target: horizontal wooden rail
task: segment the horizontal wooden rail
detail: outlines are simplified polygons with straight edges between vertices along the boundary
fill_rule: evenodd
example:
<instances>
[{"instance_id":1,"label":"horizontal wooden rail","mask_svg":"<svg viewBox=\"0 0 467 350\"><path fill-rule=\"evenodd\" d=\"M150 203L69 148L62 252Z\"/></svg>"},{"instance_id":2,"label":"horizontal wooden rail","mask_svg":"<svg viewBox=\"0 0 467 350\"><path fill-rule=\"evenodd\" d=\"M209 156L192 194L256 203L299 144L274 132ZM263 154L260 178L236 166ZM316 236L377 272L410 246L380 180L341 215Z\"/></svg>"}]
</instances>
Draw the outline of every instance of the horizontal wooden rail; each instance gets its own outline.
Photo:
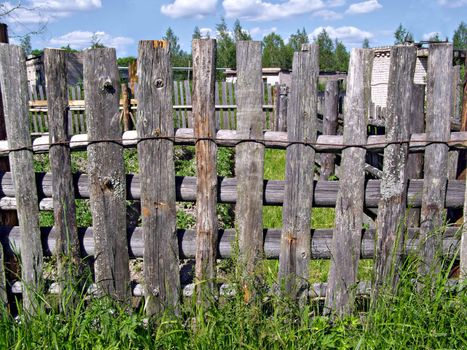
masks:
<instances>
[{"instance_id":1,"label":"horizontal wooden rail","mask_svg":"<svg viewBox=\"0 0 467 350\"><path fill-rule=\"evenodd\" d=\"M335 207L337 195L339 187L339 181L314 181L313 207ZM12 210L16 209L15 190L10 172L0 173L0 209L7 210ZM264 192L263 205L283 205L285 181L281 180L264 180L263 185ZM465 180L449 180L444 203L444 208L461 208L464 204ZM51 173L36 173L36 181L42 210L53 210L51 198L53 190ZM196 201L196 178L176 176L176 201L192 202ZM237 200L237 178L218 177L218 202L234 204ZM365 185L365 198L364 205L368 208L376 208L380 199L380 180L368 180ZM421 206L421 199L423 187L423 179L413 179L409 181L408 192L408 206L416 208ZM140 178L138 174L126 174L127 200L139 200L141 195L140 188ZM76 198L89 198L89 177L85 174L74 174L73 180Z\"/></svg>"},{"instance_id":2,"label":"horizontal wooden rail","mask_svg":"<svg viewBox=\"0 0 467 350\"><path fill-rule=\"evenodd\" d=\"M330 251L333 229L318 229L310 231L311 237L311 253L313 259L331 259L331 251ZM194 230L177 229L180 259L191 259L195 257L196 249L196 235ZM219 230L217 248L217 258L222 259L229 258L234 254L236 235L235 229ZM6 254L13 254L16 249L20 249L21 242L19 228L15 227L0 227L0 239ZM281 229L264 229L264 253L266 258L275 259L279 258ZM130 258L143 258L144 248L142 229L138 227L128 231L129 249ZM443 252L445 256L453 257L458 255L459 240L458 227L448 227L443 238ZM370 259L374 257L375 229L362 230L360 259ZM93 228L79 228L78 233L80 237L82 256L94 255ZM44 255L51 256L56 247L55 228L41 228L42 244ZM406 244L406 252L416 252L419 246L418 235L418 228L409 228Z\"/></svg>"},{"instance_id":3,"label":"horizontal wooden rail","mask_svg":"<svg viewBox=\"0 0 467 350\"><path fill-rule=\"evenodd\" d=\"M315 148L317 152L338 153L350 146L344 144L342 135L320 135L313 147ZM282 149L288 146L287 132L268 131L264 131L262 143L271 148L277 148ZM236 146L242 140L235 130L218 130L216 136L215 141L219 146L232 147ZM174 143L181 145L193 145L196 141L192 128L180 128L175 130ZM411 152L420 152L424 150L428 144L433 143L433 140L428 140L425 133L420 133L411 135L409 147ZM467 132L463 132L452 132L447 143L451 149L467 149ZM387 145L385 135L372 135L367 138L367 143L363 146L369 151L381 151ZM70 142L70 147L76 150L85 149L89 143L87 134L79 134L71 137ZM36 138L33 142L33 150L38 153L48 152L50 147L49 142L49 138L47 135ZM113 141L122 142L125 147L133 147L137 144L138 140L136 131L132 130L123 133L122 138ZM8 153L8 145L7 141L0 141L0 155L4 155Z\"/></svg>"},{"instance_id":4,"label":"horizontal wooden rail","mask_svg":"<svg viewBox=\"0 0 467 350\"><path fill-rule=\"evenodd\" d=\"M29 102L29 106L31 111L36 111L47 112L47 100L34 100ZM69 106L71 110L80 110L85 111L85 100L69 100ZM236 109L237 105L233 104L225 105L217 105L216 103L215 108L219 110L230 109ZM192 110L192 105L177 105L173 105L173 109L183 109ZM131 109L135 109L138 103L136 99L130 99ZM275 108L275 106L271 104L266 104L262 106L264 110L271 110ZM120 101L120 108L123 108L123 104L124 102L122 98Z\"/></svg>"}]
</instances>

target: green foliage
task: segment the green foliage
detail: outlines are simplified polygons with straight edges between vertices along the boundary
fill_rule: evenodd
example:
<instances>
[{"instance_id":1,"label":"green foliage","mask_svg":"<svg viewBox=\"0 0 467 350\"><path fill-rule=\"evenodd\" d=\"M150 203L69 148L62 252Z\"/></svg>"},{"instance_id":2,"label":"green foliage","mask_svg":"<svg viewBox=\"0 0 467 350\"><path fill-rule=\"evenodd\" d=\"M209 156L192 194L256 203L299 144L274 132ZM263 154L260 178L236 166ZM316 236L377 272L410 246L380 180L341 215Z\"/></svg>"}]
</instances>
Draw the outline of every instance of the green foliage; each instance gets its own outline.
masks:
<instances>
[{"instance_id":1,"label":"green foliage","mask_svg":"<svg viewBox=\"0 0 467 350\"><path fill-rule=\"evenodd\" d=\"M303 44L308 44L309 40L308 35L305 29L303 27L301 31L298 29L296 33L291 35L289 38L288 44L287 45L294 51L300 51L302 47Z\"/></svg>"},{"instance_id":2,"label":"green foliage","mask_svg":"<svg viewBox=\"0 0 467 350\"><path fill-rule=\"evenodd\" d=\"M335 42L334 62L335 62L334 70L339 71L347 71L348 69L349 62L350 58L350 54L347 51L342 41L340 41L336 39Z\"/></svg>"},{"instance_id":3,"label":"green foliage","mask_svg":"<svg viewBox=\"0 0 467 350\"><path fill-rule=\"evenodd\" d=\"M362 43L362 48L370 48L370 43L368 38L365 38Z\"/></svg>"},{"instance_id":4,"label":"green foliage","mask_svg":"<svg viewBox=\"0 0 467 350\"><path fill-rule=\"evenodd\" d=\"M455 31L452 38L453 46L456 49L467 49L467 25L466 23L462 21L459 25L457 29Z\"/></svg>"},{"instance_id":5,"label":"green foliage","mask_svg":"<svg viewBox=\"0 0 467 350\"><path fill-rule=\"evenodd\" d=\"M319 46L319 65L321 71L333 71L335 67L334 47L334 43L325 29L323 29L321 33L319 33L314 42Z\"/></svg>"},{"instance_id":6,"label":"green foliage","mask_svg":"<svg viewBox=\"0 0 467 350\"><path fill-rule=\"evenodd\" d=\"M233 29L234 37L235 42L241 41L245 41L252 40L252 38L248 31L244 30L241 25L239 20L237 19L235 20Z\"/></svg>"},{"instance_id":7,"label":"green foliage","mask_svg":"<svg viewBox=\"0 0 467 350\"><path fill-rule=\"evenodd\" d=\"M27 56L31 54L32 50L31 42L31 38L29 34L26 35L20 38L20 45L23 50L25 55Z\"/></svg>"},{"instance_id":8,"label":"green foliage","mask_svg":"<svg viewBox=\"0 0 467 350\"><path fill-rule=\"evenodd\" d=\"M413 36L406 28L401 25L403 24L399 24L399 25L395 32L394 33L394 39L395 37L394 45L403 44L406 42L413 42Z\"/></svg>"},{"instance_id":9,"label":"green foliage","mask_svg":"<svg viewBox=\"0 0 467 350\"><path fill-rule=\"evenodd\" d=\"M31 52L32 55L37 56L42 56L44 51L45 50L39 49L33 49Z\"/></svg>"},{"instance_id":10,"label":"green foliage","mask_svg":"<svg viewBox=\"0 0 467 350\"><path fill-rule=\"evenodd\" d=\"M216 24L217 36L217 51L216 64L218 68L236 68L236 49L234 40L231 36L224 18L222 16L220 24Z\"/></svg>"},{"instance_id":11,"label":"green foliage","mask_svg":"<svg viewBox=\"0 0 467 350\"><path fill-rule=\"evenodd\" d=\"M67 52L72 53L76 53L80 51L75 49L74 49L70 47L70 44L69 44L65 46L62 46L61 49L65 50Z\"/></svg>"},{"instance_id":12,"label":"green foliage","mask_svg":"<svg viewBox=\"0 0 467 350\"><path fill-rule=\"evenodd\" d=\"M135 61L136 61L136 57L132 56L126 56L128 57L123 57L117 58L117 65L121 67L129 67L129 65Z\"/></svg>"},{"instance_id":13,"label":"green foliage","mask_svg":"<svg viewBox=\"0 0 467 350\"><path fill-rule=\"evenodd\" d=\"M202 37L200 30L198 26L195 26L194 31L192 35L192 39L201 39Z\"/></svg>"},{"instance_id":14,"label":"green foliage","mask_svg":"<svg viewBox=\"0 0 467 350\"><path fill-rule=\"evenodd\" d=\"M277 67L281 68L290 69L291 67L293 52L292 48L290 46L286 46L281 36L273 32L263 37L263 52L262 63L263 67Z\"/></svg>"}]
</instances>

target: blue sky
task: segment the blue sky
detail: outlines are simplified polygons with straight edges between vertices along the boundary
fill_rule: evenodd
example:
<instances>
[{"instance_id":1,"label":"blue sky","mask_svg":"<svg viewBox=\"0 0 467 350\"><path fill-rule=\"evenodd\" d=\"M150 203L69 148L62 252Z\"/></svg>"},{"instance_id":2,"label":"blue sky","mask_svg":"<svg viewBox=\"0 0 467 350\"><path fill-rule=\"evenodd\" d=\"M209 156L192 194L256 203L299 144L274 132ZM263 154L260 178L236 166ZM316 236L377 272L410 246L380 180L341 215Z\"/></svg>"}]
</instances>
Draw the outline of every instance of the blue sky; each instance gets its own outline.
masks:
<instances>
[{"instance_id":1,"label":"blue sky","mask_svg":"<svg viewBox=\"0 0 467 350\"><path fill-rule=\"evenodd\" d=\"M20 2L22 7L15 10L8 16L2 16L2 21L8 22L11 35L20 35L37 29L42 24L47 24L42 34L32 36L32 44L33 48L70 46L77 49L82 49L89 46L93 36L97 38L104 44L116 48L118 56L136 55L138 40L147 39L161 39L169 25L179 38L182 49L191 51L191 37L194 27L198 26L203 32L215 36L215 26L223 15L230 28L237 17L240 21L244 29L248 30L255 40L261 40L263 36L273 31L285 38L304 26L311 39L325 27L331 37L341 40L348 48L360 46L365 37L369 39L371 46L382 46L392 44L394 31L401 22L413 34L416 40L425 40L437 31L441 38L452 38L452 34L462 20L467 22L467 0L396 0L392 1L376 0L359 1L341 0L166 0L153 1L131 0L24 0ZM9 0L0 3L0 14L15 6L19 1Z\"/></svg>"}]
</instances>

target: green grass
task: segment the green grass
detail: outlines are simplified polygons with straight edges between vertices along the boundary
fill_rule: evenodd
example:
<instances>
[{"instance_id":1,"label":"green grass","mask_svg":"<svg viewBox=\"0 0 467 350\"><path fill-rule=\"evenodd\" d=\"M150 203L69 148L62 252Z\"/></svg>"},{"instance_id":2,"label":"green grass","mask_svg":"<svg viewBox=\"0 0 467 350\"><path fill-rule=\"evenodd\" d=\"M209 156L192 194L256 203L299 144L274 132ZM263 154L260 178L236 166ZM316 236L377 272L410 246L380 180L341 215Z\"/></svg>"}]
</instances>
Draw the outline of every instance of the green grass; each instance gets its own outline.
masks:
<instances>
[{"instance_id":1,"label":"green grass","mask_svg":"<svg viewBox=\"0 0 467 350\"><path fill-rule=\"evenodd\" d=\"M91 298L82 296L76 305L67 312L60 312L58 306L66 302L42 296L43 300L35 316L29 316L20 310L19 316L15 319L4 310L0 310L0 349L461 349L467 347L467 284L456 287L446 287L447 273L419 280L421 288L417 290L413 282L416 266L408 263L402 271L400 283L396 295L382 293L374 307L367 311L359 310L344 318L332 319L318 315L320 308L316 301L300 307L288 300L265 290L259 291L255 299L248 303L244 302L241 293L229 298L223 298L209 309L201 309L190 299L185 300L177 316L168 311L147 320L142 310L133 311L106 298ZM232 273L229 281L240 290L240 285Z\"/></svg>"}]
</instances>

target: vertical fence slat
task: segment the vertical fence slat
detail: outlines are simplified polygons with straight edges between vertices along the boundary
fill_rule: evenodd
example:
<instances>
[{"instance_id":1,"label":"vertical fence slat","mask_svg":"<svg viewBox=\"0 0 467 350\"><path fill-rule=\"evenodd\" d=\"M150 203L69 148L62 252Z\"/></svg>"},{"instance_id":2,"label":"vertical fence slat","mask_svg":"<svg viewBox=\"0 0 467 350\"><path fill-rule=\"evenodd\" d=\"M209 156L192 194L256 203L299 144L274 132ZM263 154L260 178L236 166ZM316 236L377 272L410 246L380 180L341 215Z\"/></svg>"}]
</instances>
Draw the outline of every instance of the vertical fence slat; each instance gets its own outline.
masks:
<instances>
[{"instance_id":1,"label":"vertical fence slat","mask_svg":"<svg viewBox=\"0 0 467 350\"><path fill-rule=\"evenodd\" d=\"M216 81L216 89L214 95L215 93L215 102L217 106L221 104L220 98L219 95L219 82ZM216 129L220 129L221 116L221 112L220 110L216 108ZM221 84L222 86L222 81Z\"/></svg>"},{"instance_id":2,"label":"vertical fence slat","mask_svg":"<svg viewBox=\"0 0 467 350\"><path fill-rule=\"evenodd\" d=\"M286 131L287 127L287 110L288 98L287 93L288 87L284 84L280 84L276 91L277 95L276 100L276 104L275 131Z\"/></svg>"},{"instance_id":3,"label":"vertical fence slat","mask_svg":"<svg viewBox=\"0 0 467 350\"><path fill-rule=\"evenodd\" d=\"M460 247L460 280L464 282L467 278L467 223L467 185L466 187L464 200L463 217L463 222L464 224L462 228Z\"/></svg>"},{"instance_id":4,"label":"vertical fence slat","mask_svg":"<svg viewBox=\"0 0 467 350\"><path fill-rule=\"evenodd\" d=\"M331 247L331 263L326 294L325 312L340 315L348 313L352 310L358 264L360 253L361 234L363 215L364 187L364 167L366 150L358 147L350 147L342 150L341 173L335 211L335 228L333 232ZM344 131L343 140L345 144L360 145L366 145L366 125L365 110L367 106L365 88L365 71L371 71L373 52L367 49L353 49L351 53L347 83L347 92L345 100L344 123Z\"/></svg>"},{"instance_id":5,"label":"vertical fence slat","mask_svg":"<svg viewBox=\"0 0 467 350\"><path fill-rule=\"evenodd\" d=\"M256 142L243 142L236 146L235 171L237 178L236 226L238 231L240 255L240 259L245 276L253 276L256 265L262 256L263 248L263 226L262 213L263 191L264 159L264 146ZM261 42L255 41L239 41L236 46L237 76L237 133L241 139L261 140L263 136L262 118L263 114L262 106L263 102L263 88L261 58ZM252 281L245 278L244 285L245 297L248 298Z\"/></svg>"},{"instance_id":6,"label":"vertical fence slat","mask_svg":"<svg viewBox=\"0 0 467 350\"><path fill-rule=\"evenodd\" d=\"M129 262L126 227L126 181L123 160L123 146L115 141L107 142L101 140L115 140L121 138L121 127L119 115L119 77L114 49L103 48L101 49L91 49L84 52L84 71L85 107L89 139L101 141L88 145L88 169L90 185L90 197L95 245L95 275L99 291L110 295L118 300L125 301L130 297Z\"/></svg>"},{"instance_id":7,"label":"vertical fence slat","mask_svg":"<svg viewBox=\"0 0 467 350\"><path fill-rule=\"evenodd\" d=\"M72 111L72 119L74 134L79 134L80 132L79 126L78 117L79 112L76 111ZM72 101L76 101L77 100L76 91L74 87L72 86L70 87L71 99Z\"/></svg>"},{"instance_id":8,"label":"vertical fence slat","mask_svg":"<svg viewBox=\"0 0 467 350\"><path fill-rule=\"evenodd\" d=\"M80 131L82 133L86 133L85 121L84 120L84 115L83 111L79 111L75 114L77 114L77 118L79 119ZM84 99L82 95L82 93L81 86L78 85L75 87L76 91L76 96L78 100L82 100Z\"/></svg>"},{"instance_id":9,"label":"vertical fence slat","mask_svg":"<svg viewBox=\"0 0 467 350\"><path fill-rule=\"evenodd\" d=\"M225 107L222 111L222 129L229 129L228 116L228 111ZM224 80L222 83L222 104L224 105L228 105L227 98L227 84Z\"/></svg>"},{"instance_id":10,"label":"vertical fence slat","mask_svg":"<svg viewBox=\"0 0 467 350\"><path fill-rule=\"evenodd\" d=\"M423 133L425 129L424 102L425 100L425 85L419 84L414 84L412 91L412 98L410 114L410 134L419 133ZM409 179L421 179L423 176L423 153L411 153L408 157L408 164L410 164L407 170ZM420 223L420 208L410 208L411 204L409 201L408 220L408 225L411 227L419 227Z\"/></svg>"},{"instance_id":11,"label":"vertical fence slat","mask_svg":"<svg viewBox=\"0 0 467 350\"><path fill-rule=\"evenodd\" d=\"M439 267L440 250L442 246L442 234L443 214L447 175L448 146L443 143L434 143L428 145L425 150L424 179L422 199L420 234L422 259L421 260L420 273L425 274L431 270L436 271ZM427 103L426 126L427 139L442 142L448 142L450 134L450 118L452 98L452 44L432 44L429 49L427 73Z\"/></svg>"},{"instance_id":12,"label":"vertical fence slat","mask_svg":"<svg viewBox=\"0 0 467 350\"><path fill-rule=\"evenodd\" d=\"M177 128L184 128L185 126L183 119L181 117L180 109L178 108L176 109L175 110L175 116L176 116L175 120L176 120L175 124ZM176 81L173 81L173 92L174 104L177 105L181 105L179 97L179 94L178 85Z\"/></svg>"},{"instance_id":13,"label":"vertical fence slat","mask_svg":"<svg viewBox=\"0 0 467 350\"><path fill-rule=\"evenodd\" d=\"M49 141L52 146L49 152L49 156L52 175L54 215L54 224L56 236L56 254L58 263L59 281L62 290L66 283L74 283L81 277L81 267L80 244L77 229L75 211L75 197L71 166L71 154L68 142L70 136L68 132L68 103L66 54L65 50L45 49L44 56L44 64L46 83L49 126Z\"/></svg>"},{"instance_id":14,"label":"vertical fence slat","mask_svg":"<svg viewBox=\"0 0 467 350\"><path fill-rule=\"evenodd\" d=\"M6 279L4 265L5 262L3 254L3 249L0 245L0 303L6 304L8 300L6 290ZM16 212L12 211L0 211L0 225L4 226L9 225L13 226L13 225L17 224ZM6 134L4 111L2 97L2 87L0 83L0 140L6 140ZM8 32L7 25L3 23L0 23L0 43L8 43ZM0 171L5 172L10 170L8 159L8 157L0 157Z\"/></svg>"},{"instance_id":15,"label":"vertical fence slat","mask_svg":"<svg viewBox=\"0 0 467 350\"><path fill-rule=\"evenodd\" d=\"M144 243L144 266L145 306L147 314L151 315L161 311L166 307L175 307L179 301L180 288L178 246L176 230L175 174L174 165L174 147L172 141L165 139L147 139L138 143L138 155L140 163L142 223ZM167 137L174 137L172 94L172 73L168 43L164 41L141 41L139 45L138 60L138 73L139 81L137 130L139 138L149 138L154 136Z\"/></svg>"},{"instance_id":16,"label":"vertical fence slat","mask_svg":"<svg viewBox=\"0 0 467 350\"><path fill-rule=\"evenodd\" d=\"M267 129L270 130L274 130L275 121L274 120L274 113L273 109L268 109L267 114L268 112L268 119L269 121ZM268 101L267 104L269 105L273 105L273 92L272 85L270 84L266 84L267 92L267 97Z\"/></svg>"},{"instance_id":17,"label":"vertical fence slat","mask_svg":"<svg viewBox=\"0 0 467 350\"><path fill-rule=\"evenodd\" d=\"M233 105L236 103L235 96L235 88L234 83L230 83L228 84L229 98L229 105ZM229 129L235 129L236 127L236 110L234 109L229 109Z\"/></svg>"},{"instance_id":18,"label":"vertical fence slat","mask_svg":"<svg viewBox=\"0 0 467 350\"><path fill-rule=\"evenodd\" d=\"M205 302L209 299L209 293L214 293L215 283L215 270L217 239L218 230L216 209L217 201L217 146L213 141L203 139L216 137L215 90L215 71L216 41L212 39L195 39L192 43L193 67L193 93L194 135L198 140L195 146L197 174L196 216L197 220L196 227L196 260L195 273L197 281L197 292L198 302Z\"/></svg>"},{"instance_id":19,"label":"vertical fence slat","mask_svg":"<svg viewBox=\"0 0 467 350\"><path fill-rule=\"evenodd\" d=\"M30 132L27 75L23 49L17 46L5 44L0 44L0 81L8 143L8 148L17 150L9 153L9 158L15 186L15 193L17 204L17 210L21 235L21 258L22 278L24 287L23 292L23 305L25 310L33 313L36 301L36 293L39 287L39 280L42 275L42 260L43 256L39 226L39 217L38 198L34 173L32 148Z\"/></svg>"},{"instance_id":20,"label":"vertical fence slat","mask_svg":"<svg viewBox=\"0 0 467 350\"><path fill-rule=\"evenodd\" d=\"M311 239L310 232L313 191L314 167L315 152L313 148L300 144L292 144L287 148L286 161L286 179L283 209L283 225L281 235L281 239L279 263L279 282L284 292L300 299L306 296L308 291L309 264L311 257ZM287 133L289 142L316 142L317 134L316 112L317 104L317 87L319 71L318 60L318 45L304 45L301 52L294 53L290 103L288 105L288 126Z\"/></svg>"},{"instance_id":21,"label":"vertical fence slat","mask_svg":"<svg viewBox=\"0 0 467 350\"><path fill-rule=\"evenodd\" d=\"M175 83L177 83L180 94L180 104L184 106L186 106L186 101L185 99L186 95L184 92L184 86L182 81L178 81ZM186 108L182 108L181 110L180 108L181 117L182 118L184 127L188 127L188 122L186 112Z\"/></svg>"},{"instance_id":22,"label":"vertical fence slat","mask_svg":"<svg viewBox=\"0 0 467 350\"><path fill-rule=\"evenodd\" d=\"M407 204L407 190L408 176L407 172L408 144L404 143L399 144L394 142L405 141L410 138L410 112L412 97L413 77L416 59L416 48L412 46L394 46L390 52L390 64L388 88L387 110L385 123L386 133L386 142L390 143L384 150L383 175L380 188L381 198L378 205L377 223L378 233L376 249L375 270L375 296L379 291L381 285L386 284L390 287L395 287L395 283L398 279L398 272L404 239L405 229L407 225L404 218Z\"/></svg>"},{"instance_id":23,"label":"vertical fence slat","mask_svg":"<svg viewBox=\"0 0 467 350\"><path fill-rule=\"evenodd\" d=\"M189 80L185 80L184 82L186 98L186 103L187 105L191 105L192 104L191 91L190 86L190 82ZM187 127L189 128L193 128L193 116L192 109L189 109L187 113Z\"/></svg>"},{"instance_id":24,"label":"vertical fence slat","mask_svg":"<svg viewBox=\"0 0 467 350\"><path fill-rule=\"evenodd\" d=\"M323 125L323 135L335 135L337 131L338 117L339 88L339 84L337 80L326 82L324 106ZM320 180L328 180L331 175L335 173L335 155L331 154L321 153L321 167Z\"/></svg>"}]
</instances>

